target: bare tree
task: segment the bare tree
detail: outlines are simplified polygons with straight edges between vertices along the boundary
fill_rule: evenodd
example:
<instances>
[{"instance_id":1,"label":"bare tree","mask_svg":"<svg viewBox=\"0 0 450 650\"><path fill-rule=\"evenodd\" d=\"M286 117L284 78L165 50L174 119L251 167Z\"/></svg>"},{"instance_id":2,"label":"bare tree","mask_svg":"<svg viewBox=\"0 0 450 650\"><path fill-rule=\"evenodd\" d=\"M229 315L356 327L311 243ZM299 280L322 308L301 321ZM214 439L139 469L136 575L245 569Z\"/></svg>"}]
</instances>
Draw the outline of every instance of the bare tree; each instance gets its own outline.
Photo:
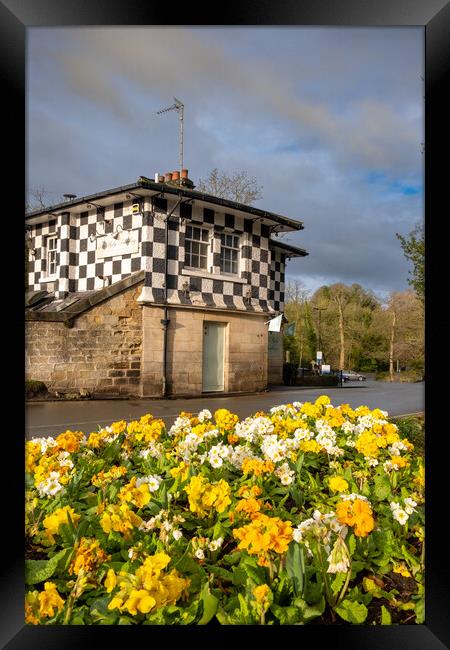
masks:
<instances>
[{"instance_id":1,"label":"bare tree","mask_svg":"<svg viewBox=\"0 0 450 650\"><path fill-rule=\"evenodd\" d=\"M28 199L25 204L26 211L30 211L42 209L43 210L55 203L62 202L66 200L61 194L47 190L44 186L30 189Z\"/></svg>"},{"instance_id":2,"label":"bare tree","mask_svg":"<svg viewBox=\"0 0 450 650\"><path fill-rule=\"evenodd\" d=\"M217 197L226 199L249 205L262 198L261 190L263 186L259 186L255 177L250 177L247 171L243 170L230 174L217 168L213 168L209 173L206 179L200 179L195 189L198 191L211 194Z\"/></svg>"}]
</instances>

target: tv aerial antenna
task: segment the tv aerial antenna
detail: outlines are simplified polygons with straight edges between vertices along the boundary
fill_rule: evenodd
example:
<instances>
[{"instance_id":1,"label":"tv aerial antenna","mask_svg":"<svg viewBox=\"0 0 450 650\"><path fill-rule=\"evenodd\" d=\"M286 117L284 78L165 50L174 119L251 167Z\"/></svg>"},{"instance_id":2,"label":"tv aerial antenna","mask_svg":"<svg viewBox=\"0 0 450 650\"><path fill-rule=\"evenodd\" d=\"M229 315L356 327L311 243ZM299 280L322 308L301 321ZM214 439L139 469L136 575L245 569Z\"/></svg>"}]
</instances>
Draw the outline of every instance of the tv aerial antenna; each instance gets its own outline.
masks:
<instances>
[{"instance_id":1,"label":"tv aerial antenna","mask_svg":"<svg viewBox=\"0 0 450 650\"><path fill-rule=\"evenodd\" d=\"M179 113L180 117L180 180L182 176L183 162L183 126L184 108L184 104L174 96L174 104L168 108L162 109L156 113L160 114L175 110Z\"/></svg>"}]
</instances>

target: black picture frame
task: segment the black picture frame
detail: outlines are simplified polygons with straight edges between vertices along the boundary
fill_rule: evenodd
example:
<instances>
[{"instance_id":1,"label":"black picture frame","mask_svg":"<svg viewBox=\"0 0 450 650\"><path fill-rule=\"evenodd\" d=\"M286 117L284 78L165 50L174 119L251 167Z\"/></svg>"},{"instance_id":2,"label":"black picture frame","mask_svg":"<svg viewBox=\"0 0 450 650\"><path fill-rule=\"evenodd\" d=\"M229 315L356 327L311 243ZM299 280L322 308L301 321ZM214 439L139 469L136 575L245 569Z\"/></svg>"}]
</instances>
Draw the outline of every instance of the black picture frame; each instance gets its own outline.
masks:
<instances>
[{"instance_id":1,"label":"black picture frame","mask_svg":"<svg viewBox=\"0 0 450 650\"><path fill-rule=\"evenodd\" d=\"M25 53L27 28L39 26L134 25L280 26L285 25L340 26L423 26L425 42L425 152L426 330L427 377L425 393L427 425L426 464L427 468L426 621L423 625L397 626L308 626L283 629L273 627L253 628L209 626L201 629L128 627L30 626L24 624L23 498L23 449L20 427L26 424L20 417L21 399L14 409L14 399L5 399L4 408L10 420L4 427L3 470L8 464L13 468L12 477L3 483L2 516L2 536L7 545L1 561L0 602L0 644L9 650L78 648L105 642L106 633L111 647L130 646L139 637L149 644L210 643L225 645L245 639L247 643L280 643L280 635L289 634L296 647L311 640L315 645L330 644L334 648L434 650L450 647L450 607L446 531L446 481L448 463L445 448L449 434L445 414L446 401L436 398L444 376L441 369L445 352L445 335L450 329L448 316L434 304L435 288L446 269L448 258L447 238L442 234L446 219L447 168L444 137L448 110L444 90L448 88L448 51L450 16L449 4L444 0L330 0L230 2L220 6L221 15L214 15L215 6L210 4L198 10L191 2L180 5L144 2L140 0L90 0L2 0L0 4L0 63L4 107L3 134L11 139L7 147L4 143L3 158L7 162L3 174L4 204L8 209L3 225L13 219L6 246L14 255L14 265L23 253L23 237L25 146ZM16 336L17 352L14 364L7 365L8 395L23 395L23 373L22 358L24 326L20 328L22 271L14 273L7 301L8 348L10 338ZM444 500L439 508L440 493Z\"/></svg>"}]
</instances>

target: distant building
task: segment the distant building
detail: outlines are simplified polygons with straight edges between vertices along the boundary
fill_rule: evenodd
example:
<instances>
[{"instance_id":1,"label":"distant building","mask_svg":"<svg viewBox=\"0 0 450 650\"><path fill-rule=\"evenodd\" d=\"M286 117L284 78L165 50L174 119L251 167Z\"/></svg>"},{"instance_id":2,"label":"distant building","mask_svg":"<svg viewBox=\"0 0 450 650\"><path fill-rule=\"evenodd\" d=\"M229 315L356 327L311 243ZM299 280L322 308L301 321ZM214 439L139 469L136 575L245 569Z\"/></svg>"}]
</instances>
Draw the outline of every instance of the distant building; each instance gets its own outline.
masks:
<instances>
[{"instance_id":1,"label":"distant building","mask_svg":"<svg viewBox=\"0 0 450 650\"><path fill-rule=\"evenodd\" d=\"M284 310L285 261L290 257L307 255L306 251L273 239L275 233L302 230L302 223L264 210L197 192L184 169L180 180L178 172L152 180L142 177L135 183L61 203L26 215L29 255L29 276L26 303L26 377L45 382L50 390L73 391L83 388L93 393L154 397L170 395L197 395L209 392L244 392L264 390L268 383L281 383L282 357L281 335L268 342L267 321Z\"/></svg>"}]
</instances>

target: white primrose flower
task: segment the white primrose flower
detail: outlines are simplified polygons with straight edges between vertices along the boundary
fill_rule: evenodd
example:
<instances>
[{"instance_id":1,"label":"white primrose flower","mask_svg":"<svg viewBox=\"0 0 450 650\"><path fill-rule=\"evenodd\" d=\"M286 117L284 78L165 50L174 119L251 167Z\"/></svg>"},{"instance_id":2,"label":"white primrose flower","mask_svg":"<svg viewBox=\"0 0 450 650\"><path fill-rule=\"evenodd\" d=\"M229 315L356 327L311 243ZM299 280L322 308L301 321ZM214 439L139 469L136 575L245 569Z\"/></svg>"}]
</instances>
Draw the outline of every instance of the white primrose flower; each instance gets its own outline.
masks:
<instances>
[{"instance_id":1,"label":"white primrose flower","mask_svg":"<svg viewBox=\"0 0 450 650\"><path fill-rule=\"evenodd\" d=\"M347 547L341 536L339 534L327 559L329 566L326 573L335 573L340 572L347 573L350 567L350 559Z\"/></svg>"},{"instance_id":2,"label":"white primrose flower","mask_svg":"<svg viewBox=\"0 0 450 650\"><path fill-rule=\"evenodd\" d=\"M175 540L178 541L183 535L182 531L179 529L174 529L172 532L172 534Z\"/></svg>"},{"instance_id":3,"label":"white primrose flower","mask_svg":"<svg viewBox=\"0 0 450 650\"><path fill-rule=\"evenodd\" d=\"M191 429L190 420L188 417L178 417L173 424L169 430L168 433L169 436L174 436L179 433L186 432L190 432Z\"/></svg>"},{"instance_id":4,"label":"white primrose flower","mask_svg":"<svg viewBox=\"0 0 450 650\"><path fill-rule=\"evenodd\" d=\"M401 455L401 451L406 451L408 450L406 445L401 441L395 441L388 449L388 450L391 454L392 455L400 456Z\"/></svg>"},{"instance_id":5,"label":"white primrose flower","mask_svg":"<svg viewBox=\"0 0 450 650\"><path fill-rule=\"evenodd\" d=\"M156 527L158 520L157 516L156 516L147 521L143 521L141 525L139 526L139 530L146 531L152 530Z\"/></svg>"},{"instance_id":6,"label":"white primrose flower","mask_svg":"<svg viewBox=\"0 0 450 650\"><path fill-rule=\"evenodd\" d=\"M149 492L154 492L158 490L163 477L156 475L149 475L136 479L136 487L140 487L142 484L147 483L149 488Z\"/></svg>"},{"instance_id":7,"label":"white primrose flower","mask_svg":"<svg viewBox=\"0 0 450 650\"><path fill-rule=\"evenodd\" d=\"M161 458L163 451L163 444L152 441L149 441L146 448L139 451L139 456L147 459L149 456L153 458Z\"/></svg>"},{"instance_id":8,"label":"white primrose flower","mask_svg":"<svg viewBox=\"0 0 450 650\"><path fill-rule=\"evenodd\" d=\"M404 510L398 502L392 502L391 501L390 506L394 519L403 525L404 524L408 521L409 517L408 513Z\"/></svg>"},{"instance_id":9,"label":"white primrose flower","mask_svg":"<svg viewBox=\"0 0 450 650\"><path fill-rule=\"evenodd\" d=\"M217 538L219 539L213 540L208 544L208 549L212 552L213 552L219 549L221 546L223 542L223 538Z\"/></svg>"},{"instance_id":10,"label":"white primrose flower","mask_svg":"<svg viewBox=\"0 0 450 650\"><path fill-rule=\"evenodd\" d=\"M404 500L405 508L404 508L407 514L409 515L413 513L414 512L417 505L417 502L412 499L413 498L407 497Z\"/></svg>"},{"instance_id":11,"label":"white primrose flower","mask_svg":"<svg viewBox=\"0 0 450 650\"><path fill-rule=\"evenodd\" d=\"M353 433L354 429L355 429L355 425L349 421L345 421L342 425L342 429L345 434L349 434Z\"/></svg>"},{"instance_id":12,"label":"white primrose flower","mask_svg":"<svg viewBox=\"0 0 450 650\"><path fill-rule=\"evenodd\" d=\"M295 473L294 471L290 470L288 463L283 463L275 472L276 476L280 479L283 485L288 485L292 483L294 479Z\"/></svg>"},{"instance_id":13,"label":"white primrose flower","mask_svg":"<svg viewBox=\"0 0 450 650\"><path fill-rule=\"evenodd\" d=\"M222 466L223 464L223 459L217 454L209 454L208 458L210 463L213 468L218 468Z\"/></svg>"},{"instance_id":14,"label":"white primrose flower","mask_svg":"<svg viewBox=\"0 0 450 650\"><path fill-rule=\"evenodd\" d=\"M47 450L48 448L56 446L57 444L54 438L48 437L46 438L32 438L30 442L39 444L41 454L44 454Z\"/></svg>"},{"instance_id":15,"label":"white primrose flower","mask_svg":"<svg viewBox=\"0 0 450 650\"><path fill-rule=\"evenodd\" d=\"M59 472L52 471L48 477L43 481L37 484L37 489L41 497L46 496L54 496L65 488L59 481L60 477L61 476Z\"/></svg>"},{"instance_id":16,"label":"white primrose flower","mask_svg":"<svg viewBox=\"0 0 450 650\"><path fill-rule=\"evenodd\" d=\"M197 557L199 559L204 559L204 553L203 549L199 548L195 551L195 557Z\"/></svg>"},{"instance_id":17,"label":"white primrose flower","mask_svg":"<svg viewBox=\"0 0 450 650\"><path fill-rule=\"evenodd\" d=\"M204 409L200 411L197 416L199 421L202 423L206 420L210 420L212 419L212 415L210 411L208 409Z\"/></svg>"}]
</instances>

